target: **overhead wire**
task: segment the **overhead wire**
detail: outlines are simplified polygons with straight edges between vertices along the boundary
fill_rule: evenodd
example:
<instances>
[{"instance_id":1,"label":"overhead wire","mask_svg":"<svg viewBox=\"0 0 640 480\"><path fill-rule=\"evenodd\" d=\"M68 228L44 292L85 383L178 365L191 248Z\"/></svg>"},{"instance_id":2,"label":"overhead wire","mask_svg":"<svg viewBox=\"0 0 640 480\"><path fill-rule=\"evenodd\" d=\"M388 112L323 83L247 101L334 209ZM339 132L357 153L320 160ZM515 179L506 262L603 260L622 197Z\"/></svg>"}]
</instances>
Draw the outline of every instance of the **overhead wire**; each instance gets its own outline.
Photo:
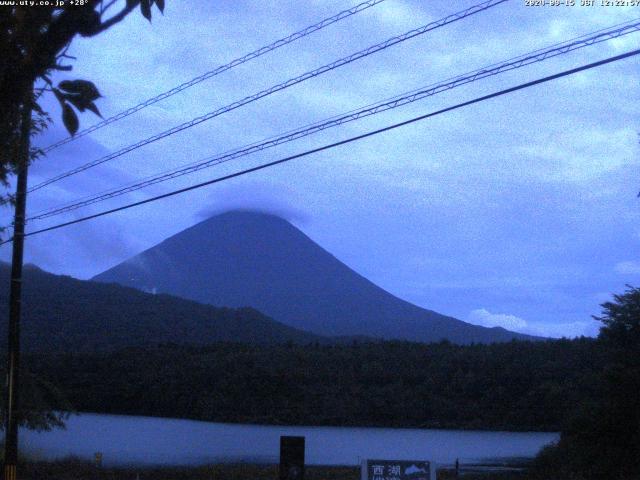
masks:
<instances>
[{"instance_id":1,"label":"overhead wire","mask_svg":"<svg viewBox=\"0 0 640 480\"><path fill-rule=\"evenodd\" d=\"M373 104L299 128L271 138L242 147L174 169L151 176L133 183L86 197L67 204L38 212L27 218L27 222L52 217L145 188L149 186L189 174L301 138L340 125L402 106L425 98L472 82L539 62L582 48L620 37L640 30L640 18L623 23L525 54L470 72Z\"/></svg>"},{"instance_id":2,"label":"overhead wire","mask_svg":"<svg viewBox=\"0 0 640 480\"><path fill-rule=\"evenodd\" d=\"M97 218L180 194L251 173L313 154L351 143L411 124L464 107L531 87L580 72L625 59L640 54L640 48L619 55L547 76L489 94L404 121L336 142L240 171L146 199L55 225L26 233L25 237L40 234ZM0 243L2 245L13 241L13 237Z\"/></svg>"},{"instance_id":3,"label":"overhead wire","mask_svg":"<svg viewBox=\"0 0 640 480\"><path fill-rule=\"evenodd\" d=\"M369 47L313 70L266 89L184 123L135 143L105 156L50 178L30 188L29 193L36 191L46 186L112 160L137 149L204 122L280 91L348 64L428 32L499 5L510 0L488 0L423 26Z\"/></svg>"},{"instance_id":4,"label":"overhead wire","mask_svg":"<svg viewBox=\"0 0 640 480\"><path fill-rule=\"evenodd\" d=\"M342 11L315 24L296 32L222 65L217 67L166 91L150 98L78 132L74 135L67 137L44 148L42 152L46 153L95 131L129 116L147 107L179 93L189 88L224 72L255 59L261 56L309 35L313 33L374 6L387 0L368 0L349 9Z\"/></svg>"}]
</instances>

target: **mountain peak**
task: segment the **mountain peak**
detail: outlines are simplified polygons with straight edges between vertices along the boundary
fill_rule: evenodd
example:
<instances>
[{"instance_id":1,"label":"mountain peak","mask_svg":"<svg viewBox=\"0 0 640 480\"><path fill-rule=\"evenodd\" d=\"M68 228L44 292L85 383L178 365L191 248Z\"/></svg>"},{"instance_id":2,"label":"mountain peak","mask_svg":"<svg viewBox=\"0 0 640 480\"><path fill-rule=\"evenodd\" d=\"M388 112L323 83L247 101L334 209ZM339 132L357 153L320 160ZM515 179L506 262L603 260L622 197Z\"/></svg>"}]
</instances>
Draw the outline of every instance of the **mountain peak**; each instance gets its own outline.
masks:
<instances>
[{"instance_id":1,"label":"mountain peak","mask_svg":"<svg viewBox=\"0 0 640 480\"><path fill-rule=\"evenodd\" d=\"M215 213L210 215L194 226L195 227L202 224L213 224L221 222L264 223L293 225L294 218L303 217L297 213L274 209L256 207L246 208L236 208Z\"/></svg>"},{"instance_id":2,"label":"mountain peak","mask_svg":"<svg viewBox=\"0 0 640 480\"><path fill-rule=\"evenodd\" d=\"M239 208L237 209L227 210L223 212L213 215L203 221L205 222L225 220L242 221L250 220L255 221L283 221L289 223L286 219L276 213L265 210L261 210L257 208Z\"/></svg>"},{"instance_id":3,"label":"mountain peak","mask_svg":"<svg viewBox=\"0 0 640 480\"><path fill-rule=\"evenodd\" d=\"M288 325L322 335L364 335L382 338L418 341L437 341L445 339L460 343L505 341L526 336L504 330L479 327L418 307L392 295L349 268L281 216L258 209L238 209L217 214L165 240L161 243L95 277L97 281L118 283L143 290L170 294L212 305L231 307L252 307Z\"/></svg>"}]
</instances>

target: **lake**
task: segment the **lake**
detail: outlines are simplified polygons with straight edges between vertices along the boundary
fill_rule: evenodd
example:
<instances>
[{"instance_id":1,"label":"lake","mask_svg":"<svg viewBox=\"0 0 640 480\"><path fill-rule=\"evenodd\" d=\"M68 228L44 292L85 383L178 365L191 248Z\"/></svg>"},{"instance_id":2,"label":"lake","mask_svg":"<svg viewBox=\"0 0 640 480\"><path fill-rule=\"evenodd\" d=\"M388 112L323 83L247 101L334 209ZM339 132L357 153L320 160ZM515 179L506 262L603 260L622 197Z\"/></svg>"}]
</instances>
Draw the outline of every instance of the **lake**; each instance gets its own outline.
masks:
<instances>
[{"instance_id":1,"label":"lake","mask_svg":"<svg viewBox=\"0 0 640 480\"><path fill-rule=\"evenodd\" d=\"M558 440L558 434L533 432L502 432L414 429L336 427L293 427L213 423L176 419L96 414L72 415L68 420L66 429L42 433L20 430L20 450L49 460L73 455L85 459L93 459L95 452L102 452L104 465L193 465L216 462L279 463L279 436L284 435L301 435L306 437L306 460L309 465L358 465L361 458L424 459L438 463L451 464L457 458L465 462L481 462L489 459L532 458L544 445Z\"/></svg>"}]
</instances>

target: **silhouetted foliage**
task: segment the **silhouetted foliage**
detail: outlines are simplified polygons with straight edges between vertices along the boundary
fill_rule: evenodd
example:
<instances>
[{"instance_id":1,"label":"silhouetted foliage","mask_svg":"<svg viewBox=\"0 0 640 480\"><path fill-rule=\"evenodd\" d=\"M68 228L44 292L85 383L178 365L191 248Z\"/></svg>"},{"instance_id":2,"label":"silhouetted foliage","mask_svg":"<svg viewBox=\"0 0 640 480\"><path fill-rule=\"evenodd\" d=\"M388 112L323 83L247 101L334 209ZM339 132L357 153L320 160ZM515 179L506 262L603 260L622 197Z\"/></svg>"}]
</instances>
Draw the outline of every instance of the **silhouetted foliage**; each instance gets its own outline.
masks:
<instances>
[{"instance_id":1,"label":"silhouetted foliage","mask_svg":"<svg viewBox=\"0 0 640 480\"><path fill-rule=\"evenodd\" d=\"M445 342L429 345L405 342L352 343L340 345L299 344L255 345L224 343L201 347L172 345L136 347L103 354L59 354L31 355L25 360L31 370L50 379L65 392L76 409L81 411L189 418L212 421L276 424L339 425L369 425L373 426L527 430L558 430L577 403L589 397L592 378L601 361L597 343L591 339L512 343L460 346Z\"/></svg>"},{"instance_id":2,"label":"silhouetted foliage","mask_svg":"<svg viewBox=\"0 0 640 480\"><path fill-rule=\"evenodd\" d=\"M606 479L632 480L640 478L640 289L629 287L624 294L614 296L614 301L603 303L602 315L595 318L603 323L598 340L599 347L602 351L602 362L594 378L593 395L590 401L581 402L572 420L563 431L558 445L545 450L537 460L536 471L540 479L564 479L568 478L593 480Z\"/></svg>"},{"instance_id":3,"label":"silhouetted foliage","mask_svg":"<svg viewBox=\"0 0 640 480\"><path fill-rule=\"evenodd\" d=\"M34 430L49 430L64 427L64 422L73 408L66 397L58 387L43 377L33 373L22 367L21 372L21 404L17 416L19 425ZM4 407L0 411L0 420L4 427ZM3 398L5 394L5 387L4 382L0 387L0 394ZM4 367L0 372L3 377L6 373ZM1 358L3 367L6 360Z\"/></svg>"},{"instance_id":4,"label":"silhouetted foliage","mask_svg":"<svg viewBox=\"0 0 640 480\"><path fill-rule=\"evenodd\" d=\"M75 36L93 37L105 31L122 20L131 12L139 7L146 18L151 20L151 6L156 5L160 11L164 10L164 0L84 0L81 5L62 1L60 6L22 5L20 1L13 5L0 7L0 112L0 182L6 187L10 175L17 172L18 149L22 141L20 132L22 113L26 108L34 112L32 134L40 131L48 125L50 118L37 102L43 93L52 92L61 105L63 124L72 135L78 130L79 122L76 111L82 112L89 110L100 116L95 102L101 95L92 82L85 80L63 80L55 87L50 76L55 71L70 71L72 66L63 62L74 58L67 55L68 48ZM31 148L30 162L43 153ZM3 203L13 198L2 195L0 199ZM120 8L116 13L111 13L112 8Z\"/></svg>"}]
</instances>

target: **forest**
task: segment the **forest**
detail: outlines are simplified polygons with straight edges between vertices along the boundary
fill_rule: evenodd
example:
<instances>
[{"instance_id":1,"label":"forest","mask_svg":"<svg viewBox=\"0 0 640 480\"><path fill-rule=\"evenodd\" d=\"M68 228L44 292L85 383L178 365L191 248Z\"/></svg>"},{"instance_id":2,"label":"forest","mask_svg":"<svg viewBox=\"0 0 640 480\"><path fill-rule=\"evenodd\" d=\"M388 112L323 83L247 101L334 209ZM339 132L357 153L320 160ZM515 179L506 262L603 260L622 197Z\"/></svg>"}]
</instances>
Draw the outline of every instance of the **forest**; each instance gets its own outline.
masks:
<instances>
[{"instance_id":1,"label":"forest","mask_svg":"<svg viewBox=\"0 0 640 480\"><path fill-rule=\"evenodd\" d=\"M234 343L218 343L208 346L161 345L153 347L133 347L105 353L31 354L23 360L33 377L46 379L57 387L76 411L187 418L210 421L302 425L343 425L511 430L560 430L569 412L592 395L592 383L600 364L600 352L596 340L584 339L540 342L514 342L500 344L460 346L446 342L423 344L405 342L353 343L347 345L293 344L263 346Z\"/></svg>"}]
</instances>

